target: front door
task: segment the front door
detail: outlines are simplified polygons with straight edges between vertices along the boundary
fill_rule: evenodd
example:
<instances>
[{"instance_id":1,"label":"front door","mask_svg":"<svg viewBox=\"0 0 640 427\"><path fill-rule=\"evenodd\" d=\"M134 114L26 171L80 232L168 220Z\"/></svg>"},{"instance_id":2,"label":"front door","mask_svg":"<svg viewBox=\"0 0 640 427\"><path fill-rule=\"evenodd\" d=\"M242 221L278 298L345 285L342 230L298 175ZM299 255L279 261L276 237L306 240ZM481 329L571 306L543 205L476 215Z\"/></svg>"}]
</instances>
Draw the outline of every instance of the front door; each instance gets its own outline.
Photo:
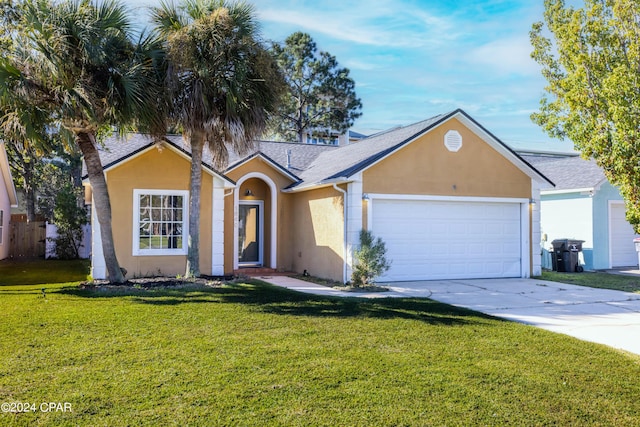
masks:
<instances>
[{"instance_id":1,"label":"front door","mask_svg":"<svg viewBox=\"0 0 640 427\"><path fill-rule=\"evenodd\" d=\"M242 266L257 266L263 264L263 201L240 201L238 207L239 211L238 220L238 264Z\"/></svg>"}]
</instances>

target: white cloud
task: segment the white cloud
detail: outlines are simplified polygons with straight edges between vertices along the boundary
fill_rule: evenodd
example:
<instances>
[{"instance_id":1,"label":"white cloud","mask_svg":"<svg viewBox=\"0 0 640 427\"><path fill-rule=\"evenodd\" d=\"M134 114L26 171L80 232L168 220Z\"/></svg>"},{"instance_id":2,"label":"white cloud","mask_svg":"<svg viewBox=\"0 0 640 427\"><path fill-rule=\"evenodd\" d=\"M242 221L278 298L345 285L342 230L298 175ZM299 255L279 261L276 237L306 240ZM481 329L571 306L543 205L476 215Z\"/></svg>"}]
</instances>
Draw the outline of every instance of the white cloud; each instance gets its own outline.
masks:
<instances>
[{"instance_id":1,"label":"white cloud","mask_svg":"<svg viewBox=\"0 0 640 427\"><path fill-rule=\"evenodd\" d=\"M540 68L530 56L532 49L528 37L521 36L517 37L502 38L482 45L472 50L469 55L469 61L479 66L487 67L493 72L497 72L503 75L510 75L514 74L524 76L540 75Z\"/></svg>"},{"instance_id":2,"label":"white cloud","mask_svg":"<svg viewBox=\"0 0 640 427\"><path fill-rule=\"evenodd\" d=\"M373 4L365 8L353 9L324 9L320 11L316 8L309 10L304 9L286 10L275 8L257 9L261 21L287 25L297 27L309 32L322 34L338 40L379 47L418 48L442 43L456 34L451 30L456 26L444 18L429 14L422 9L393 9Z\"/></svg>"}]
</instances>

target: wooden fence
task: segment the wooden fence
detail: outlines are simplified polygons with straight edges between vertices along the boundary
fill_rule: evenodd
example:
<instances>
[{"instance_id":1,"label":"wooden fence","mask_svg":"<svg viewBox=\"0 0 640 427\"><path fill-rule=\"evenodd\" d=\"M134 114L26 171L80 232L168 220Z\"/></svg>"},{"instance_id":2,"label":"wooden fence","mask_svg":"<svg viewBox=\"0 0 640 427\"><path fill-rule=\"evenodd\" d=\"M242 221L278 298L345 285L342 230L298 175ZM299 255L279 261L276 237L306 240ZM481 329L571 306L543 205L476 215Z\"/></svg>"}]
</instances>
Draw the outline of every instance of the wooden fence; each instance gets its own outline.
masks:
<instances>
[{"instance_id":1,"label":"wooden fence","mask_svg":"<svg viewBox=\"0 0 640 427\"><path fill-rule=\"evenodd\" d=\"M44 221L38 221L26 222L26 215L12 215L10 223L10 252L9 256L13 258L21 258L44 257L45 253L46 233L46 225Z\"/></svg>"}]
</instances>

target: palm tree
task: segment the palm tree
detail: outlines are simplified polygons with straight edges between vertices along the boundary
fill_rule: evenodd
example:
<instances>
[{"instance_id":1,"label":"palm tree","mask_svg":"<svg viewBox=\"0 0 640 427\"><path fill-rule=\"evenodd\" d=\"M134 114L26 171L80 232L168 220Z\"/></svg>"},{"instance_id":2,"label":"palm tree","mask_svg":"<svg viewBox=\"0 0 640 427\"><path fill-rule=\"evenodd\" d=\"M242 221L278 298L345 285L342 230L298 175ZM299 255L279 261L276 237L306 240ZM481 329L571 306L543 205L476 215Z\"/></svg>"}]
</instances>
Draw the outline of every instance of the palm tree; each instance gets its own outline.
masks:
<instances>
[{"instance_id":1,"label":"palm tree","mask_svg":"<svg viewBox=\"0 0 640 427\"><path fill-rule=\"evenodd\" d=\"M161 7L152 9L152 16L158 32L165 39L168 65L167 87L171 105L170 116L175 125L182 129L184 140L190 144L192 156L190 187L189 235L186 277L200 276L199 252L200 199L202 176L201 166L203 149L206 145L212 152L216 168L224 166L227 161L229 148L242 154L251 149L255 141L264 131L269 115L275 111L283 86L283 80L275 62L259 39L257 25L252 7L245 3L228 3L222 0L185 0L182 5L163 3Z\"/></svg>"},{"instance_id":2,"label":"palm tree","mask_svg":"<svg viewBox=\"0 0 640 427\"><path fill-rule=\"evenodd\" d=\"M164 133L164 124L157 108L161 85L157 66L160 60L154 56L162 53L154 38L141 38L137 44L133 42L133 34L126 9L115 1L108 0L96 5L88 0L70 0L58 3L50 0L26 0L14 8L18 16L10 34L19 41L12 53L0 61L0 100L3 108L16 112L36 106L47 111L49 121L70 132L83 155L94 197L94 207L100 225L104 256L110 282L122 283L124 276L118 264L112 235L110 202L105 178L97 146L97 136L111 132L114 125L123 133L134 123L156 135ZM11 125L4 121L5 115L0 126Z\"/></svg>"}]
</instances>

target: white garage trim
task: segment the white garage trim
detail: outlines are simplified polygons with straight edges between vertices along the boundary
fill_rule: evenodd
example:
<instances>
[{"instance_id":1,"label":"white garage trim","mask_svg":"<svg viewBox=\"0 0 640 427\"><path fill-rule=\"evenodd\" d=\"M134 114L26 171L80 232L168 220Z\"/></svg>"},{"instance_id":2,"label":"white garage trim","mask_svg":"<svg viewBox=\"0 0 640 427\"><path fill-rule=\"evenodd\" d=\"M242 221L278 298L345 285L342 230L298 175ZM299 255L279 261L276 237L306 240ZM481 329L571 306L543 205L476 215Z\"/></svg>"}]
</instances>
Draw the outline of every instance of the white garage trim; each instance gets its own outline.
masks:
<instances>
[{"instance_id":1,"label":"white garage trim","mask_svg":"<svg viewBox=\"0 0 640 427\"><path fill-rule=\"evenodd\" d=\"M529 225L531 220L529 206L530 200L525 198L504 198L470 197L441 196L429 195L406 195L384 194L368 194L363 197L369 200L368 206L367 223L367 228L374 231L374 221L376 209L376 200L396 201L400 202L407 201L422 201L445 202L452 202L464 204L476 203L481 204L507 204L513 206L508 209L512 212L511 217L511 227L519 227L519 229L512 229L510 233L515 239L519 232L520 249L519 254L519 277L529 277L531 273L530 268L530 259L531 255L530 242L530 230ZM516 267L515 258L512 267ZM518 224L514 223L517 218ZM512 273L518 274L511 269Z\"/></svg>"},{"instance_id":2,"label":"white garage trim","mask_svg":"<svg viewBox=\"0 0 640 427\"><path fill-rule=\"evenodd\" d=\"M530 200L525 198L507 198L485 197L455 196L422 195L402 194L390 194L370 193L366 193L365 198L374 199L401 200L413 200L436 201L476 202L512 203L523 203L528 204Z\"/></svg>"}]
</instances>

